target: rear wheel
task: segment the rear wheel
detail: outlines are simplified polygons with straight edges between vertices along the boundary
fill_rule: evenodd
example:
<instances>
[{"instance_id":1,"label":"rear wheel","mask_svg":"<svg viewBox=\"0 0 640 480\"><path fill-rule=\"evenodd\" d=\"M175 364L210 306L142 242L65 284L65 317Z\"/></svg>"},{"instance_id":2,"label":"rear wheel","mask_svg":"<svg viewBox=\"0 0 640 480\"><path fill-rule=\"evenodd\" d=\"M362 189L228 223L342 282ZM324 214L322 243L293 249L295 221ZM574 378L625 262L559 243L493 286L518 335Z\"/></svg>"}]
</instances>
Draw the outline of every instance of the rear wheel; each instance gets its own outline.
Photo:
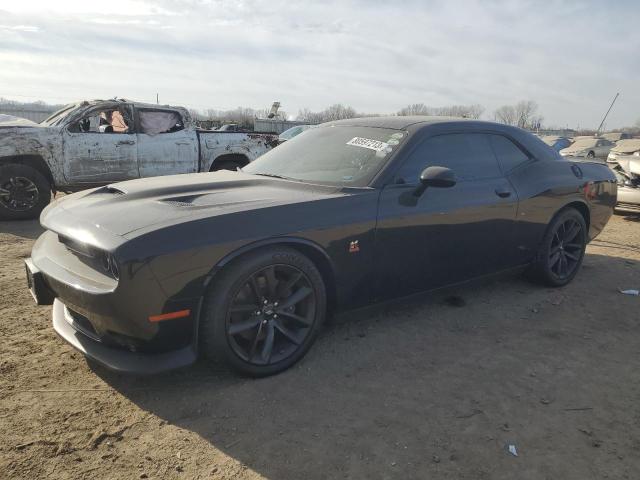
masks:
<instances>
[{"instance_id":1,"label":"rear wheel","mask_svg":"<svg viewBox=\"0 0 640 480\"><path fill-rule=\"evenodd\" d=\"M37 218L46 205L51 201L51 186L45 177L38 171L30 166L19 164L6 164L0 166L0 220L11 220Z\"/></svg>"},{"instance_id":2,"label":"rear wheel","mask_svg":"<svg viewBox=\"0 0 640 480\"><path fill-rule=\"evenodd\" d=\"M266 376L281 372L300 360L311 346L325 317L326 299L325 287L320 273L309 259L295 250L284 247L264 249L242 257L224 269L216 279L206 298L200 329L201 346L204 355L208 358L222 361L241 373L253 376Z\"/></svg>"},{"instance_id":3,"label":"rear wheel","mask_svg":"<svg viewBox=\"0 0 640 480\"><path fill-rule=\"evenodd\" d=\"M587 227L583 217L576 209L568 208L559 213L551 222L540 246L536 260L532 266L532 272L535 279L550 286L558 287L566 285L575 277L583 259L587 241Z\"/></svg>"},{"instance_id":4,"label":"rear wheel","mask_svg":"<svg viewBox=\"0 0 640 480\"><path fill-rule=\"evenodd\" d=\"M589 153L588 151L587 158L591 159L595 158L595 153L592 151L590 151Z\"/></svg>"},{"instance_id":5,"label":"rear wheel","mask_svg":"<svg viewBox=\"0 0 640 480\"><path fill-rule=\"evenodd\" d=\"M228 170L232 171L236 171L237 169L242 167L242 166L239 162L233 161L222 161L213 165L212 171Z\"/></svg>"}]
</instances>

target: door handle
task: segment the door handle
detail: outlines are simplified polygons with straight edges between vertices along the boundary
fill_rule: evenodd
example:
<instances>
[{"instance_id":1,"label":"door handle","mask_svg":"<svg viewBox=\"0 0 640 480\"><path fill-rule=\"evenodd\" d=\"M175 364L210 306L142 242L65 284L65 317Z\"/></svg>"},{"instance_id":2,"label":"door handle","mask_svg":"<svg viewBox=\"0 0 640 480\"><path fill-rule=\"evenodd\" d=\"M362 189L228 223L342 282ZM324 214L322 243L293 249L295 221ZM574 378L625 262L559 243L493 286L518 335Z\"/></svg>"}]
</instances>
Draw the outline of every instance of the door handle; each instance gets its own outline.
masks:
<instances>
[{"instance_id":1,"label":"door handle","mask_svg":"<svg viewBox=\"0 0 640 480\"><path fill-rule=\"evenodd\" d=\"M133 145L134 143L135 142L131 140L127 140L125 141L120 141L115 145Z\"/></svg>"},{"instance_id":2,"label":"door handle","mask_svg":"<svg viewBox=\"0 0 640 480\"><path fill-rule=\"evenodd\" d=\"M511 196L511 191L506 189L498 188L495 190L496 195L500 197L501 198L507 198Z\"/></svg>"}]
</instances>

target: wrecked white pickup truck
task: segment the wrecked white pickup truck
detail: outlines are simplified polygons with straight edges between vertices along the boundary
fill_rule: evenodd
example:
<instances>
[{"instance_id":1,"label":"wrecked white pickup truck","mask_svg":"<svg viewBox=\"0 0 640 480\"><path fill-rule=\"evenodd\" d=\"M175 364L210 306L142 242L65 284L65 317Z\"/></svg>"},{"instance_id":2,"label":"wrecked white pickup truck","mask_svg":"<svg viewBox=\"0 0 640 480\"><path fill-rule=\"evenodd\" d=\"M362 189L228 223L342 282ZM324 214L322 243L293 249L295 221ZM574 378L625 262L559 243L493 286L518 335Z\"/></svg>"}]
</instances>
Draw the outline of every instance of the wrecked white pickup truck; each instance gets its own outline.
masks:
<instances>
[{"instance_id":1,"label":"wrecked white pickup truck","mask_svg":"<svg viewBox=\"0 0 640 480\"><path fill-rule=\"evenodd\" d=\"M129 179L183 173L204 172L242 167L277 144L278 136L269 134L197 130L186 108L139 103L121 99L86 101L68 105L39 124L23 120L0 120L0 219L35 218L50 201L52 192L61 191L69 192Z\"/></svg>"}]
</instances>

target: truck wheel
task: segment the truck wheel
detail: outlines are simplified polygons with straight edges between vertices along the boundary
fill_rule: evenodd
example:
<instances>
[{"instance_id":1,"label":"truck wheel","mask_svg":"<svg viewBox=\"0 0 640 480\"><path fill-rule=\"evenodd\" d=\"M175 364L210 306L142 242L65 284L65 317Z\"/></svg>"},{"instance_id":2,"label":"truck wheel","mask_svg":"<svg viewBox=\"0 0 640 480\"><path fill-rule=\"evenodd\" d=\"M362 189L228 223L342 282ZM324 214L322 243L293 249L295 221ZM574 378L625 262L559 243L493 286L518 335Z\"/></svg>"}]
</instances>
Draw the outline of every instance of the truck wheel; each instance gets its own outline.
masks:
<instances>
[{"instance_id":1,"label":"truck wheel","mask_svg":"<svg viewBox=\"0 0 640 480\"><path fill-rule=\"evenodd\" d=\"M42 210L49 204L51 197L51 186L45 177L38 171L30 166L19 164L6 164L0 166L0 220L13 220L37 218Z\"/></svg>"}]
</instances>

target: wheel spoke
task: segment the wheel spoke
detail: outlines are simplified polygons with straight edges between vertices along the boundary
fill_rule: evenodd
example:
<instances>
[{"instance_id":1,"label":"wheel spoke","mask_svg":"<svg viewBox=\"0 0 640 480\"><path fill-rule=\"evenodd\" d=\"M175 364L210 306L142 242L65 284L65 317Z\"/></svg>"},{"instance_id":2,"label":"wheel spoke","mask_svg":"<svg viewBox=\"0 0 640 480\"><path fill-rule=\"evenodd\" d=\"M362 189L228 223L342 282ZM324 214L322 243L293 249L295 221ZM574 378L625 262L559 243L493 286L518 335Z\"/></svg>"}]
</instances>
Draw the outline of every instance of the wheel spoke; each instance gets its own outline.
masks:
<instances>
[{"instance_id":1,"label":"wheel spoke","mask_svg":"<svg viewBox=\"0 0 640 480\"><path fill-rule=\"evenodd\" d=\"M256 279L255 275L252 275L249 279L249 285L251 290L254 295L256 300L260 303L262 300L262 294L261 294L259 286Z\"/></svg>"},{"instance_id":2,"label":"wheel spoke","mask_svg":"<svg viewBox=\"0 0 640 480\"><path fill-rule=\"evenodd\" d=\"M557 263L560 258L561 260L561 252L558 250L557 252L550 256L549 263L550 267L553 267Z\"/></svg>"},{"instance_id":3,"label":"wheel spoke","mask_svg":"<svg viewBox=\"0 0 640 480\"><path fill-rule=\"evenodd\" d=\"M581 226L580 225L576 223L569 231L565 233L564 238L565 242L569 242L575 238L580 231L581 230Z\"/></svg>"},{"instance_id":4,"label":"wheel spoke","mask_svg":"<svg viewBox=\"0 0 640 480\"><path fill-rule=\"evenodd\" d=\"M254 304L235 304L229 309L230 313L243 313L257 311L261 308L258 305Z\"/></svg>"},{"instance_id":5,"label":"wheel spoke","mask_svg":"<svg viewBox=\"0 0 640 480\"><path fill-rule=\"evenodd\" d=\"M256 316L244 321L235 322L230 324L228 331L230 335L236 335L240 333L254 328L259 325L262 320L261 317Z\"/></svg>"},{"instance_id":6,"label":"wheel spoke","mask_svg":"<svg viewBox=\"0 0 640 480\"><path fill-rule=\"evenodd\" d=\"M579 259L579 255L570 252L565 249L564 251L564 255L576 261L580 260Z\"/></svg>"},{"instance_id":7,"label":"wheel spoke","mask_svg":"<svg viewBox=\"0 0 640 480\"><path fill-rule=\"evenodd\" d=\"M297 304L303 300L307 297L313 292L311 288L307 287L302 287L293 294L283 302L280 306L282 310L289 308Z\"/></svg>"},{"instance_id":8,"label":"wheel spoke","mask_svg":"<svg viewBox=\"0 0 640 480\"><path fill-rule=\"evenodd\" d=\"M280 284L279 287L280 285L281 294L283 295L295 286L295 284L302 278L302 274L301 272L297 272L289 278L286 282Z\"/></svg>"},{"instance_id":9,"label":"wheel spoke","mask_svg":"<svg viewBox=\"0 0 640 480\"><path fill-rule=\"evenodd\" d=\"M296 334L285 326L283 324L280 320L275 320L274 324L275 328L296 345L300 345L301 341Z\"/></svg>"},{"instance_id":10,"label":"wheel spoke","mask_svg":"<svg viewBox=\"0 0 640 480\"><path fill-rule=\"evenodd\" d=\"M568 249L582 249L582 244L576 243L567 243L564 245L565 251Z\"/></svg>"},{"instance_id":11,"label":"wheel spoke","mask_svg":"<svg viewBox=\"0 0 640 480\"><path fill-rule=\"evenodd\" d=\"M248 360L251 361L251 360L255 354L255 353L260 335L263 329L263 327L264 323L260 322L254 339L251 347L248 354Z\"/></svg>"},{"instance_id":12,"label":"wheel spoke","mask_svg":"<svg viewBox=\"0 0 640 480\"><path fill-rule=\"evenodd\" d=\"M4 188L0 187L0 195L10 195L11 193L10 191Z\"/></svg>"},{"instance_id":13,"label":"wheel spoke","mask_svg":"<svg viewBox=\"0 0 640 480\"><path fill-rule=\"evenodd\" d=\"M272 301L274 299L276 294L277 280L275 274L275 266L270 266L264 270L264 275L266 282L267 289L269 297Z\"/></svg>"},{"instance_id":14,"label":"wheel spoke","mask_svg":"<svg viewBox=\"0 0 640 480\"><path fill-rule=\"evenodd\" d=\"M267 326L267 331L261 353L261 358L265 363L269 363L272 354L274 342L275 333L274 326L271 322Z\"/></svg>"},{"instance_id":15,"label":"wheel spoke","mask_svg":"<svg viewBox=\"0 0 640 480\"><path fill-rule=\"evenodd\" d=\"M284 310L278 310L278 314L298 322L299 323L305 326L309 326L312 324L312 320L310 320L302 316L295 314L295 313Z\"/></svg>"}]
</instances>

